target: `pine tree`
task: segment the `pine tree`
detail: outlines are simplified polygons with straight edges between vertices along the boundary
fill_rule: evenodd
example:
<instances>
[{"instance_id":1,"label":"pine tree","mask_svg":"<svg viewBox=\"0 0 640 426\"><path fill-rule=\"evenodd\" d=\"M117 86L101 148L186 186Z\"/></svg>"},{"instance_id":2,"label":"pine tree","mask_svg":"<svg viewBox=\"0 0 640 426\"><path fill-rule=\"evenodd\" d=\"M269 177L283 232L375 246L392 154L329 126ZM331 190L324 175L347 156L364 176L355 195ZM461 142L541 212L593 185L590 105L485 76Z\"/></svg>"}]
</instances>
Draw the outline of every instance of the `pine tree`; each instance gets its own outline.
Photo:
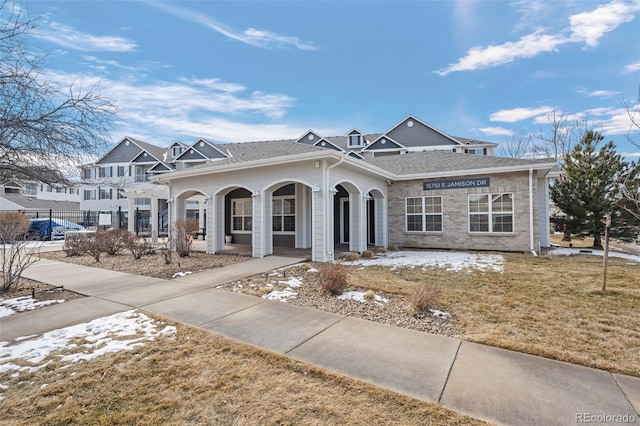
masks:
<instances>
[{"instance_id":1,"label":"pine tree","mask_svg":"<svg viewBox=\"0 0 640 426\"><path fill-rule=\"evenodd\" d=\"M550 191L552 200L567 216L567 222L570 230L575 232L579 230L588 230L594 237L593 248L602 248L601 233L604 229L603 217L607 214L612 214L614 218L619 216L619 208L617 203L621 196L621 183L629 172L630 167L615 150L614 142L608 142L598 150L597 145L605 138L600 133L590 130L585 133L579 144L575 145L573 150L563 156L563 173L561 178L553 184Z\"/></svg>"}]
</instances>

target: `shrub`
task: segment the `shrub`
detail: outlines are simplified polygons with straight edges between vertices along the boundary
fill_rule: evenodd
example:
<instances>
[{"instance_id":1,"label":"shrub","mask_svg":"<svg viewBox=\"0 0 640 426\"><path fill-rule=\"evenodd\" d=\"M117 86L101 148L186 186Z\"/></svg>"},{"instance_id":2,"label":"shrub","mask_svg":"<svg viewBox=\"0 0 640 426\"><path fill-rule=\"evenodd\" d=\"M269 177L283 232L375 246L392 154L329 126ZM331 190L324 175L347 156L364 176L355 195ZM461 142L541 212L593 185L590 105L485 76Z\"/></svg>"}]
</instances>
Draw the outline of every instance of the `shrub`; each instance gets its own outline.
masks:
<instances>
[{"instance_id":1,"label":"shrub","mask_svg":"<svg viewBox=\"0 0 640 426\"><path fill-rule=\"evenodd\" d=\"M14 212L0 212L0 243L4 243L6 242L11 243L26 236L30 229L31 221L27 216L22 213Z\"/></svg>"},{"instance_id":2,"label":"shrub","mask_svg":"<svg viewBox=\"0 0 640 426\"><path fill-rule=\"evenodd\" d=\"M178 220L174 226L176 236L175 237L175 245L176 251L180 257L186 257L190 255L192 247L193 236L198 230L198 222L194 220Z\"/></svg>"},{"instance_id":3,"label":"shrub","mask_svg":"<svg viewBox=\"0 0 640 426\"><path fill-rule=\"evenodd\" d=\"M434 308L440 296L441 292L439 289L433 286L422 284L417 287L414 292L409 298L409 308L412 314L416 316L426 314L430 309Z\"/></svg>"},{"instance_id":4,"label":"shrub","mask_svg":"<svg viewBox=\"0 0 640 426\"><path fill-rule=\"evenodd\" d=\"M387 253L389 250L387 248L383 247L378 247L376 250L377 253Z\"/></svg>"},{"instance_id":5,"label":"shrub","mask_svg":"<svg viewBox=\"0 0 640 426\"><path fill-rule=\"evenodd\" d=\"M65 236L65 240L64 244L63 249L68 257L79 256L83 255L86 251L87 241L87 236L79 234L67 233Z\"/></svg>"},{"instance_id":6,"label":"shrub","mask_svg":"<svg viewBox=\"0 0 640 426\"><path fill-rule=\"evenodd\" d=\"M27 268L38 260L39 246L30 246L25 239L30 227L30 219L23 214L14 212L0 212L0 259L2 263L0 291L4 292L14 290L19 288L22 274Z\"/></svg>"},{"instance_id":7,"label":"shrub","mask_svg":"<svg viewBox=\"0 0 640 426\"><path fill-rule=\"evenodd\" d=\"M164 260L167 265L172 263L173 258L172 257L173 250L175 245L172 239L168 238L165 242L160 245L159 249L162 255Z\"/></svg>"},{"instance_id":8,"label":"shrub","mask_svg":"<svg viewBox=\"0 0 640 426\"><path fill-rule=\"evenodd\" d=\"M110 237L105 234L107 233L103 232L101 233L97 233L93 235L88 236L82 246L84 246L84 251L95 259L96 263L100 261L101 254L106 252L108 245Z\"/></svg>"},{"instance_id":9,"label":"shrub","mask_svg":"<svg viewBox=\"0 0 640 426\"><path fill-rule=\"evenodd\" d=\"M374 301L375 299L375 294L373 290L369 290L364 293L364 299L368 301Z\"/></svg>"},{"instance_id":10,"label":"shrub","mask_svg":"<svg viewBox=\"0 0 640 426\"><path fill-rule=\"evenodd\" d=\"M355 261L359 259L360 258L359 254L355 253L347 253L345 256L345 260L348 261Z\"/></svg>"},{"instance_id":11,"label":"shrub","mask_svg":"<svg viewBox=\"0 0 640 426\"><path fill-rule=\"evenodd\" d=\"M393 246L392 244L389 248L389 250L394 251L398 251L399 249L399 247L398 246L394 244Z\"/></svg>"},{"instance_id":12,"label":"shrub","mask_svg":"<svg viewBox=\"0 0 640 426\"><path fill-rule=\"evenodd\" d=\"M369 250L366 250L362 252L362 257L365 258L373 258L374 256L374 252Z\"/></svg>"},{"instance_id":13,"label":"shrub","mask_svg":"<svg viewBox=\"0 0 640 426\"><path fill-rule=\"evenodd\" d=\"M112 229L102 233L98 235L100 239L101 237L105 251L108 255L113 256L118 255L125 247L125 242L128 240L130 232L128 230L120 229Z\"/></svg>"},{"instance_id":14,"label":"shrub","mask_svg":"<svg viewBox=\"0 0 640 426\"><path fill-rule=\"evenodd\" d=\"M125 240L125 245L126 249L130 251L134 259L138 260L144 255L153 252L153 247L152 242L148 239L143 237L139 237L129 232Z\"/></svg>"},{"instance_id":15,"label":"shrub","mask_svg":"<svg viewBox=\"0 0 640 426\"><path fill-rule=\"evenodd\" d=\"M328 294L333 295L340 295L348 287L348 276L345 266L339 263L326 263L320 269L320 283L323 291Z\"/></svg>"}]
</instances>

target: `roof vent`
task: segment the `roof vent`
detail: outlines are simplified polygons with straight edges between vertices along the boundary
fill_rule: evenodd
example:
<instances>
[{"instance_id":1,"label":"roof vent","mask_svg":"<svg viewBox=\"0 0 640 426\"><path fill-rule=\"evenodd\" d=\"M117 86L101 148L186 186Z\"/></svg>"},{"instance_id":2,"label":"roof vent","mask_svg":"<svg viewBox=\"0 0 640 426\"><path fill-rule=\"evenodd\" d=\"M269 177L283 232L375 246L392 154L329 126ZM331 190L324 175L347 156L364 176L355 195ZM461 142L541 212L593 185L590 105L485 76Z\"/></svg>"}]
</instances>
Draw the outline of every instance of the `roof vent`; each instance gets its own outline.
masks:
<instances>
[{"instance_id":1,"label":"roof vent","mask_svg":"<svg viewBox=\"0 0 640 426\"><path fill-rule=\"evenodd\" d=\"M407 122L407 126L409 127L413 127L414 123L414 122L410 120Z\"/></svg>"}]
</instances>

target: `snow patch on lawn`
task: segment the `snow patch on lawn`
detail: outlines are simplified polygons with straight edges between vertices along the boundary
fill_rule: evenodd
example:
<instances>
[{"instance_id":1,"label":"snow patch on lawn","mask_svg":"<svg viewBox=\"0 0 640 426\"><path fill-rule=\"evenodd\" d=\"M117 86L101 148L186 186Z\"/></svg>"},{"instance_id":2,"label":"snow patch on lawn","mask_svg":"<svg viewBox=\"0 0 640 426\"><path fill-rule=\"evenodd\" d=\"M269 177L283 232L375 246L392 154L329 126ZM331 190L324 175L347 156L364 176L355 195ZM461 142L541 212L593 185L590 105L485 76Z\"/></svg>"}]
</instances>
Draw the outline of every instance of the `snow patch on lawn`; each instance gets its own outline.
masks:
<instances>
[{"instance_id":1,"label":"snow patch on lawn","mask_svg":"<svg viewBox=\"0 0 640 426\"><path fill-rule=\"evenodd\" d=\"M558 247L548 251L548 255L555 256L566 256L570 255L583 254L599 256L604 256L604 250L587 249L569 248L562 247ZM614 257L621 258L634 261L640 263L640 256L631 254L609 251L608 254L609 257Z\"/></svg>"},{"instance_id":2,"label":"snow patch on lawn","mask_svg":"<svg viewBox=\"0 0 640 426\"><path fill-rule=\"evenodd\" d=\"M21 296L10 299L0 299L0 318L12 315L21 312L37 309L49 305L61 303L65 301L64 299L58 299L38 301L29 296Z\"/></svg>"},{"instance_id":3,"label":"snow patch on lawn","mask_svg":"<svg viewBox=\"0 0 640 426\"><path fill-rule=\"evenodd\" d=\"M344 292L336 298L343 300L352 300L357 301L362 303L366 303L367 301L365 297L365 292L355 291L347 291L349 292ZM377 295L374 295L374 302L380 305L388 303L390 300Z\"/></svg>"},{"instance_id":4,"label":"snow patch on lawn","mask_svg":"<svg viewBox=\"0 0 640 426\"><path fill-rule=\"evenodd\" d=\"M262 296L265 299L273 301L286 302L290 299L298 295L292 289L288 287L281 291L273 291L269 293Z\"/></svg>"},{"instance_id":5,"label":"snow patch on lawn","mask_svg":"<svg viewBox=\"0 0 640 426\"><path fill-rule=\"evenodd\" d=\"M172 278L176 278L183 277L193 274L192 273L191 271L183 271L185 272L179 271L181 272L177 272L172 275Z\"/></svg>"},{"instance_id":6,"label":"snow patch on lawn","mask_svg":"<svg viewBox=\"0 0 640 426\"><path fill-rule=\"evenodd\" d=\"M177 329L173 326L164 326L159 322L137 311L132 310L96 319L90 322L54 330L40 335L17 338L13 344L6 341L0 341L0 373L13 372L12 377L17 377L21 374L39 370L54 360L64 363L63 368L67 367L76 362L93 359L105 354L132 349L165 334L169 336L175 335ZM81 338L85 343L71 343Z\"/></svg>"},{"instance_id":7,"label":"snow patch on lawn","mask_svg":"<svg viewBox=\"0 0 640 426\"><path fill-rule=\"evenodd\" d=\"M503 272L504 268L504 259L502 255L492 254L484 254L453 252L421 251L399 251L382 254L370 259L361 259L354 261L346 261L342 264L349 265L371 266L375 265L395 268L400 267L407 267L411 268L420 267L424 268L435 267L444 269L455 272L467 270L477 270L484 271Z\"/></svg>"}]
</instances>

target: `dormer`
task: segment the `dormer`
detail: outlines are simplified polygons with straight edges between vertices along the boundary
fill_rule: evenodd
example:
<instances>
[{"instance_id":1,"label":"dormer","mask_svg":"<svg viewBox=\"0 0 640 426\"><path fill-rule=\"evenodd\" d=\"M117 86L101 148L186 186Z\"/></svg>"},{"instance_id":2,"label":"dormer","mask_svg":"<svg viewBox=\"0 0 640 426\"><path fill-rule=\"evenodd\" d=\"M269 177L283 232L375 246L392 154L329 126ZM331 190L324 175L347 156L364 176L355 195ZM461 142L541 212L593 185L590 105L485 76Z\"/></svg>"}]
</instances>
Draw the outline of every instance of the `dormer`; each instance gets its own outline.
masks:
<instances>
[{"instance_id":1,"label":"dormer","mask_svg":"<svg viewBox=\"0 0 640 426\"><path fill-rule=\"evenodd\" d=\"M170 160L172 161L177 158L187 149L186 145L178 141L176 141L172 144L171 144L169 148L171 157Z\"/></svg>"},{"instance_id":2,"label":"dormer","mask_svg":"<svg viewBox=\"0 0 640 426\"><path fill-rule=\"evenodd\" d=\"M365 141L363 133L354 128L346 134L347 140L347 149L355 149L364 147Z\"/></svg>"}]
</instances>

